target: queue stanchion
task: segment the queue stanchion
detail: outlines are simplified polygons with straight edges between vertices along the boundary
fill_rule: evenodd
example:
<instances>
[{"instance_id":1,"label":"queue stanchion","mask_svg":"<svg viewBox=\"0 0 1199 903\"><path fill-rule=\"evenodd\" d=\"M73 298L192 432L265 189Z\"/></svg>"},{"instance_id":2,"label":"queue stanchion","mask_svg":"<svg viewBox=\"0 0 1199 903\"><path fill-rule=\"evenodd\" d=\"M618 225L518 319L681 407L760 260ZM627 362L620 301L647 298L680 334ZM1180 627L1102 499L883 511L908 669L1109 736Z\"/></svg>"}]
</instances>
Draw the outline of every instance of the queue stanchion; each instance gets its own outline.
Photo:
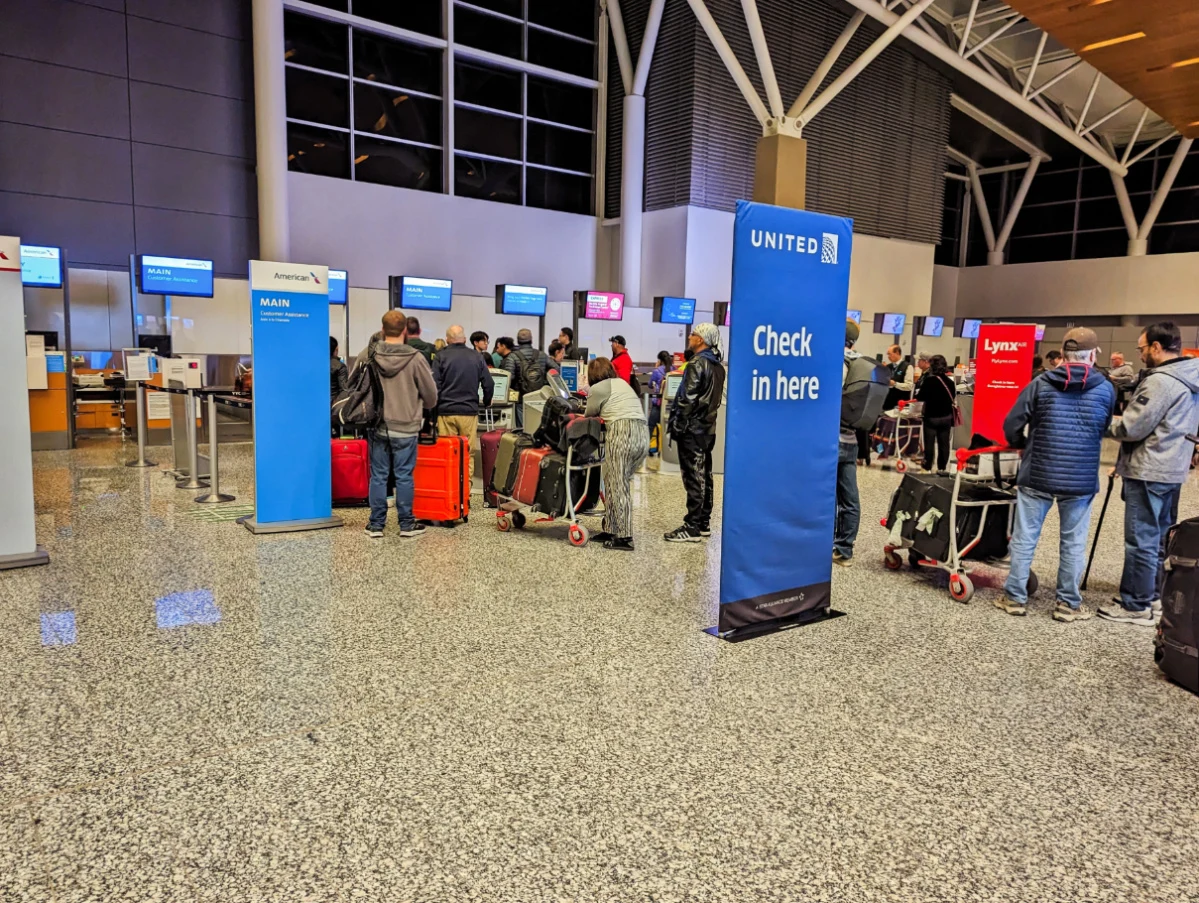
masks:
<instances>
[{"instance_id":1,"label":"queue stanchion","mask_svg":"<svg viewBox=\"0 0 1199 903\"><path fill-rule=\"evenodd\" d=\"M198 441L196 422L197 412L195 402L197 397L189 390L184 393L185 415L187 422L187 430L189 462L189 472L186 478L175 483L177 489L191 490L209 488L209 483L199 479L199 464Z\"/></svg>"},{"instance_id":2,"label":"queue stanchion","mask_svg":"<svg viewBox=\"0 0 1199 903\"><path fill-rule=\"evenodd\" d=\"M235 501L235 496L221 493L219 482L219 440L217 422L217 406L215 394L210 394L207 401L209 434L210 492L195 498L195 502L202 504L214 504Z\"/></svg>"},{"instance_id":3,"label":"queue stanchion","mask_svg":"<svg viewBox=\"0 0 1199 903\"><path fill-rule=\"evenodd\" d=\"M146 404L145 385L139 380L135 386L138 456L136 460L127 463L127 467L145 468L158 466L155 462L149 461L145 458L146 441Z\"/></svg>"}]
</instances>

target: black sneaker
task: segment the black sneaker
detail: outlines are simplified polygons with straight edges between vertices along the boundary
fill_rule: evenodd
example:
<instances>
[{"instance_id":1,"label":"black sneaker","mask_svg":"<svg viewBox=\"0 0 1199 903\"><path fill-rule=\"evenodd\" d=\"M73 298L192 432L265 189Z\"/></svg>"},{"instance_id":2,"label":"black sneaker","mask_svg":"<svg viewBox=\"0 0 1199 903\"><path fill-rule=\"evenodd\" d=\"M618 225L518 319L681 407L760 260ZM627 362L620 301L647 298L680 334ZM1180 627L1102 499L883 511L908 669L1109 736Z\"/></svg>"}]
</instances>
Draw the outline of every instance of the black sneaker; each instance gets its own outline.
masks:
<instances>
[{"instance_id":1,"label":"black sneaker","mask_svg":"<svg viewBox=\"0 0 1199 903\"><path fill-rule=\"evenodd\" d=\"M702 541L702 537L699 531L693 530L685 525L664 535L664 539L668 542L675 542L680 543L689 542L693 543Z\"/></svg>"},{"instance_id":2,"label":"black sneaker","mask_svg":"<svg viewBox=\"0 0 1199 903\"><path fill-rule=\"evenodd\" d=\"M378 527L367 526L364 531L365 535L370 538L375 539L381 538L385 535L383 529Z\"/></svg>"},{"instance_id":3,"label":"black sneaker","mask_svg":"<svg viewBox=\"0 0 1199 903\"><path fill-rule=\"evenodd\" d=\"M699 531L700 537L707 538L711 537L712 533L711 528L706 528Z\"/></svg>"},{"instance_id":4,"label":"black sneaker","mask_svg":"<svg viewBox=\"0 0 1199 903\"><path fill-rule=\"evenodd\" d=\"M634 547L632 538L616 538L614 537L602 543L604 548L609 550L634 551Z\"/></svg>"},{"instance_id":5,"label":"black sneaker","mask_svg":"<svg viewBox=\"0 0 1199 903\"><path fill-rule=\"evenodd\" d=\"M423 536L427 531L425 525L418 522L408 528L401 530L400 535L403 538L413 538Z\"/></svg>"}]
</instances>

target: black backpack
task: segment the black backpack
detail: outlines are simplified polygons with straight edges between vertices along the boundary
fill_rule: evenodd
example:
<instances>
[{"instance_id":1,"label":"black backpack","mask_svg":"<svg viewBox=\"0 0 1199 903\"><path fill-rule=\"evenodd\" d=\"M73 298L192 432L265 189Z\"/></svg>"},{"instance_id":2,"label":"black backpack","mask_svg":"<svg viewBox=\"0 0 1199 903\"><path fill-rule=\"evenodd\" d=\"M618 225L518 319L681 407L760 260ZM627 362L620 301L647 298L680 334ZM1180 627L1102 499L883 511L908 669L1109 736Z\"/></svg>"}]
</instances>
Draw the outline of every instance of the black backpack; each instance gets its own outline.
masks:
<instances>
[{"instance_id":1,"label":"black backpack","mask_svg":"<svg viewBox=\"0 0 1199 903\"><path fill-rule=\"evenodd\" d=\"M375 360L375 346L372 341L365 361L350 373L345 390L332 405L333 419L344 427L361 430L376 430L383 420L383 390L380 376Z\"/></svg>"},{"instance_id":2,"label":"black backpack","mask_svg":"<svg viewBox=\"0 0 1199 903\"><path fill-rule=\"evenodd\" d=\"M642 393L642 388L635 368L630 370L629 384L635 394L639 400Z\"/></svg>"},{"instance_id":3,"label":"black backpack","mask_svg":"<svg viewBox=\"0 0 1199 903\"><path fill-rule=\"evenodd\" d=\"M535 352L531 355L522 354L520 350L514 352L517 358L516 367L517 389L522 395L536 391L544 387L547 383L545 370L539 366L540 354ZM532 346L521 346L530 348Z\"/></svg>"},{"instance_id":4,"label":"black backpack","mask_svg":"<svg viewBox=\"0 0 1199 903\"><path fill-rule=\"evenodd\" d=\"M845 360L848 368L844 383L842 394L841 426L846 429L861 430L871 430L882 412L889 389L889 384L892 377L890 369L871 358L861 356Z\"/></svg>"}]
</instances>

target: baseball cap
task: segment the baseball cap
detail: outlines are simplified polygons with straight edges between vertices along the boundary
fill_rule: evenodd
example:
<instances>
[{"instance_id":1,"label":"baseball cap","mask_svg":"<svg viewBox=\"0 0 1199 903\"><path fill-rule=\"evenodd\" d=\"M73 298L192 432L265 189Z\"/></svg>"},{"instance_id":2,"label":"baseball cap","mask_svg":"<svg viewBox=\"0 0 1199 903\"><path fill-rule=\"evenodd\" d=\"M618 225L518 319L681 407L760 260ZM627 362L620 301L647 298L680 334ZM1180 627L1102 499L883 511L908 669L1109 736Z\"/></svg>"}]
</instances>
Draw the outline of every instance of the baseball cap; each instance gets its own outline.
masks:
<instances>
[{"instance_id":1,"label":"baseball cap","mask_svg":"<svg viewBox=\"0 0 1199 903\"><path fill-rule=\"evenodd\" d=\"M1062 351L1086 351L1099 349L1099 340L1097 334L1091 329L1084 327L1075 327L1067 332L1064 338L1062 346Z\"/></svg>"},{"instance_id":2,"label":"baseball cap","mask_svg":"<svg viewBox=\"0 0 1199 903\"><path fill-rule=\"evenodd\" d=\"M851 319L847 319L845 330L845 343L852 344L857 342L860 336L860 328L858 324Z\"/></svg>"},{"instance_id":3,"label":"baseball cap","mask_svg":"<svg viewBox=\"0 0 1199 903\"><path fill-rule=\"evenodd\" d=\"M609 342L613 342L618 344L622 346L627 346L626 339L620 334L609 337Z\"/></svg>"}]
</instances>

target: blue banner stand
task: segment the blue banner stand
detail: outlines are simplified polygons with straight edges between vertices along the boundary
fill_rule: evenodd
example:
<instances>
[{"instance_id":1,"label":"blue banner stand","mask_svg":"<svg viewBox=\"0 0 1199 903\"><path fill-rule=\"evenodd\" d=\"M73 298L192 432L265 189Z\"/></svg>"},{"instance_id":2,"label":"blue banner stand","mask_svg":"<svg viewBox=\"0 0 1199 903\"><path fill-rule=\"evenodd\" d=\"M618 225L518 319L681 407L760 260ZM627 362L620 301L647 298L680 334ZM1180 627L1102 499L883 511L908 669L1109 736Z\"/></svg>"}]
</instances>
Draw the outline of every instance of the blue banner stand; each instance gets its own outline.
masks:
<instances>
[{"instance_id":1,"label":"blue banner stand","mask_svg":"<svg viewBox=\"0 0 1199 903\"><path fill-rule=\"evenodd\" d=\"M258 261L250 261L250 275L254 388L252 405L255 467L255 514L240 521L254 534L294 532L343 526L342 518L332 515L332 481L328 373L328 267Z\"/></svg>"},{"instance_id":2,"label":"blue banner stand","mask_svg":"<svg viewBox=\"0 0 1199 903\"><path fill-rule=\"evenodd\" d=\"M730 327L731 364L727 392L727 416L718 625L705 631L726 640L738 640L843 615L831 609L831 578L842 381L852 239L852 220L739 200L735 216L731 305L737 312Z\"/></svg>"}]
</instances>

